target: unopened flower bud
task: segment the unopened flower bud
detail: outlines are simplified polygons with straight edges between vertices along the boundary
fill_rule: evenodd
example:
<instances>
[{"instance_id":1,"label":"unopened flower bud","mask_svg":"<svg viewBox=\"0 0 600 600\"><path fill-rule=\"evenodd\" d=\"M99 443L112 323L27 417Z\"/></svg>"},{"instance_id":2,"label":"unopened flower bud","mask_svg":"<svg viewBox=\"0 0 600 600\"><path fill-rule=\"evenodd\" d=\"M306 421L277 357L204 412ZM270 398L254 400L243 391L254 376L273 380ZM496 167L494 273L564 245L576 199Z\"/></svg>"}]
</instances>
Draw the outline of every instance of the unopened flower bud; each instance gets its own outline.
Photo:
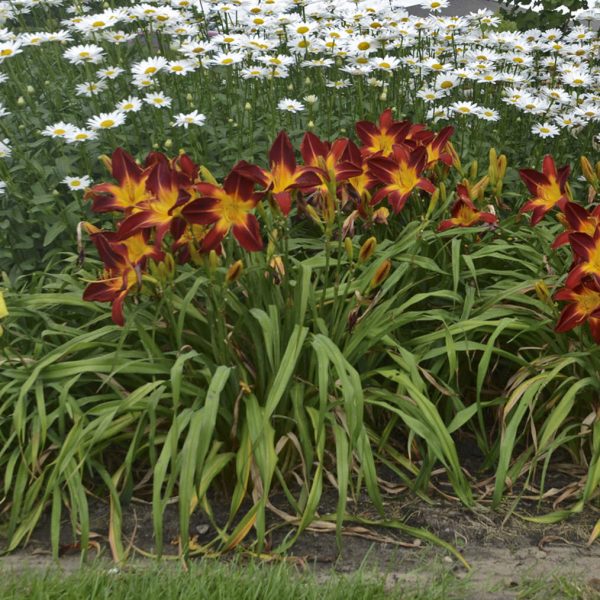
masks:
<instances>
[{"instance_id":1,"label":"unopened flower bud","mask_svg":"<svg viewBox=\"0 0 600 600\"><path fill-rule=\"evenodd\" d=\"M17 100L17 105L22 106L26 104L25 100L23 96L20 96Z\"/></svg>"},{"instance_id":2,"label":"unopened flower bud","mask_svg":"<svg viewBox=\"0 0 600 600\"><path fill-rule=\"evenodd\" d=\"M372 236L365 241L362 245L359 252L358 259L358 263L363 263L367 261L371 257L375 251L377 246L377 242L376 237Z\"/></svg>"},{"instance_id":3,"label":"unopened flower bud","mask_svg":"<svg viewBox=\"0 0 600 600\"><path fill-rule=\"evenodd\" d=\"M248 102L246 102L244 108L247 112L248 111L252 110L252 105Z\"/></svg>"},{"instance_id":4,"label":"unopened flower bud","mask_svg":"<svg viewBox=\"0 0 600 600\"><path fill-rule=\"evenodd\" d=\"M599 182L595 172L589 160L586 156L581 156L580 161L583 174L588 183L593 186L597 186Z\"/></svg>"},{"instance_id":5,"label":"unopened flower bud","mask_svg":"<svg viewBox=\"0 0 600 600\"><path fill-rule=\"evenodd\" d=\"M374 289L381 285L387 278L391 270L392 263L388 258L380 264L371 280L369 285L369 289Z\"/></svg>"},{"instance_id":6,"label":"unopened flower bud","mask_svg":"<svg viewBox=\"0 0 600 600\"><path fill-rule=\"evenodd\" d=\"M313 121L311 119L307 124L307 128L311 129L315 127L315 125Z\"/></svg>"},{"instance_id":7,"label":"unopened flower bud","mask_svg":"<svg viewBox=\"0 0 600 600\"><path fill-rule=\"evenodd\" d=\"M217 268L219 260L218 256L215 250L210 250L210 251L208 259L209 263L209 268L214 271Z\"/></svg>"},{"instance_id":8,"label":"unopened flower bud","mask_svg":"<svg viewBox=\"0 0 600 600\"><path fill-rule=\"evenodd\" d=\"M311 85L312 82L310 77L306 77L305 80L305 85Z\"/></svg>"},{"instance_id":9,"label":"unopened flower bud","mask_svg":"<svg viewBox=\"0 0 600 600\"><path fill-rule=\"evenodd\" d=\"M238 260L232 264L229 268L226 275L226 281L229 283L236 281L240 276L243 270L243 260Z\"/></svg>"},{"instance_id":10,"label":"unopened flower bud","mask_svg":"<svg viewBox=\"0 0 600 600\"><path fill-rule=\"evenodd\" d=\"M354 246L352 242L352 238L347 236L344 240L344 247L347 255L350 262L352 262L354 253Z\"/></svg>"},{"instance_id":11,"label":"unopened flower bud","mask_svg":"<svg viewBox=\"0 0 600 600\"><path fill-rule=\"evenodd\" d=\"M287 88L289 92L294 90L294 88L293 84L288 84Z\"/></svg>"},{"instance_id":12,"label":"unopened flower bud","mask_svg":"<svg viewBox=\"0 0 600 600\"><path fill-rule=\"evenodd\" d=\"M379 99L382 101L386 101L387 99L387 92L385 91L381 93Z\"/></svg>"},{"instance_id":13,"label":"unopened flower bud","mask_svg":"<svg viewBox=\"0 0 600 600\"><path fill-rule=\"evenodd\" d=\"M167 139L164 144L164 147L167 148L167 149L172 147L173 145L173 141L171 139Z\"/></svg>"},{"instance_id":14,"label":"unopened flower bud","mask_svg":"<svg viewBox=\"0 0 600 600\"><path fill-rule=\"evenodd\" d=\"M29 94L33 94L35 92L35 88L33 86L29 85L26 88L27 93Z\"/></svg>"}]
</instances>

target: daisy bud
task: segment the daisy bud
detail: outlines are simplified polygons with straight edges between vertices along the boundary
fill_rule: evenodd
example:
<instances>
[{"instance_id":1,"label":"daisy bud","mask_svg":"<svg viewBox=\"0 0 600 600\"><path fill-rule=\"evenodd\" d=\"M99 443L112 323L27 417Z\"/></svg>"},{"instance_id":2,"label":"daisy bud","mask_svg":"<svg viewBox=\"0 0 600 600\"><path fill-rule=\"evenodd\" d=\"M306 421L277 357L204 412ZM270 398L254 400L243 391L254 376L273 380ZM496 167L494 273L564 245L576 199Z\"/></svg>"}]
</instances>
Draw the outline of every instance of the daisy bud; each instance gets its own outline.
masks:
<instances>
[{"instance_id":1,"label":"daisy bud","mask_svg":"<svg viewBox=\"0 0 600 600\"><path fill-rule=\"evenodd\" d=\"M248 102L247 101L244 107L244 108L246 111L250 111L252 109L252 105Z\"/></svg>"},{"instance_id":2,"label":"daisy bud","mask_svg":"<svg viewBox=\"0 0 600 600\"><path fill-rule=\"evenodd\" d=\"M191 93L188 93L186 97L186 100L191 102L193 99L193 97Z\"/></svg>"},{"instance_id":3,"label":"daisy bud","mask_svg":"<svg viewBox=\"0 0 600 600\"><path fill-rule=\"evenodd\" d=\"M17 105L21 106L25 105L25 101L24 97L20 96L17 100Z\"/></svg>"},{"instance_id":4,"label":"daisy bud","mask_svg":"<svg viewBox=\"0 0 600 600\"><path fill-rule=\"evenodd\" d=\"M35 92L35 88L33 86L29 85L26 88L27 93L29 94L33 94Z\"/></svg>"},{"instance_id":5,"label":"daisy bud","mask_svg":"<svg viewBox=\"0 0 600 600\"><path fill-rule=\"evenodd\" d=\"M240 276L243 270L243 260L238 260L232 264L229 268L226 275L226 281L229 283L236 281Z\"/></svg>"},{"instance_id":6,"label":"daisy bud","mask_svg":"<svg viewBox=\"0 0 600 600\"><path fill-rule=\"evenodd\" d=\"M157 149L159 148L159 144L158 143L154 143L153 145L152 143L152 147L153 149Z\"/></svg>"},{"instance_id":7,"label":"daisy bud","mask_svg":"<svg viewBox=\"0 0 600 600\"><path fill-rule=\"evenodd\" d=\"M372 236L365 241L362 245L359 252L358 259L358 263L363 263L367 261L371 257L375 251L377 246L377 242L376 237Z\"/></svg>"},{"instance_id":8,"label":"daisy bud","mask_svg":"<svg viewBox=\"0 0 600 600\"><path fill-rule=\"evenodd\" d=\"M289 91L293 91L294 87L293 84L288 84L287 88L288 90Z\"/></svg>"},{"instance_id":9,"label":"daisy bud","mask_svg":"<svg viewBox=\"0 0 600 600\"><path fill-rule=\"evenodd\" d=\"M313 121L312 120L308 122L307 127L307 128L311 129L315 127L315 125Z\"/></svg>"},{"instance_id":10,"label":"daisy bud","mask_svg":"<svg viewBox=\"0 0 600 600\"><path fill-rule=\"evenodd\" d=\"M168 149L172 147L173 145L173 141L171 139L167 139L164 144L164 147Z\"/></svg>"},{"instance_id":11,"label":"daisy bud","mask_svg":"<svg viewBox=\"0 0 600 600\"><path fill-rule=\"evenodd\" d=\"M374 289L381 285L387 278L391 270L392 263L388 258L380 264L371 280L369 285L369 289Z\"/></svg>"},{"instance_id":12,"label":"daisy bud","mask_svg":"<svg viewBox=\"0 0 600 600\"><path fill-rule=\"evenodd\" d=\"M385 91L383 92L382 92L379 98L382 101L386 101L387 99L387 92Z\"/></svg>"},{"instance_id":13,"label":"daisy bud","mask_svg":"<svg viewBox=\"0 0 600 600\"><path fill-rule=\"evenodd\" d=\"M305 85L311 85L312 81L311 81L310 77L306 77L305 80Z\"/></svg>"}]
</instances>

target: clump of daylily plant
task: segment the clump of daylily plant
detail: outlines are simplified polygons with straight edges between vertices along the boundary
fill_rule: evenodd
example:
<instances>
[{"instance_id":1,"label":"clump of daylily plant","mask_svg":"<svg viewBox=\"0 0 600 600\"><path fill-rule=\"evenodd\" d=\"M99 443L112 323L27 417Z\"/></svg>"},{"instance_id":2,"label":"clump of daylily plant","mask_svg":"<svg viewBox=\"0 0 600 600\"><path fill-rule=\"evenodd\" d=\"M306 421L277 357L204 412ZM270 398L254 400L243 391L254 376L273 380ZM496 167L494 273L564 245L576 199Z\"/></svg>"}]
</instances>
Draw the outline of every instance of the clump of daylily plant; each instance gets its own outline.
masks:
<instances>
[{"instance_id":1,"label":"clump of daylily plant","mask_svg":"<svg viewBox=\"0 0 600 600\"><path fill-rule=\"evenodd\" d=\"M269 152L267 169L239 160L220 184L206 168L196 164L185 153L171 159L159 152L151 152L141 166L121 147L104 160L116 183L100 183L86 192L95 212L113 212L122 214L115 231L103 231L88 223L82 224L96 246L104 267L101 279L89 284L84 293L85 299L112 303L113 321L124 324L123 301L127 295L141 286L150 264L165 261L200 264L208 254L226 255L223 244L230 234L245 252L268 251L278 234L275 230L281 221L308 219L320 227L325 236L324 247L331 241L353 235L359 223L365 233L375 225L387 223L390 214L399 215L414 194L440 195L435 185L441 171L451 169L455 153L449 141L454 128L447 127L436 133L419 124L394 120L389 109L380 116L378 123L362 121L356 124L356 132L362 144L358 146L349 138L341 137L330 143L307 131L300 145L301 164L297 163L294 149L287 134L280 131ZM442 223L440 229L471 226L480 223L496 224L496 215L476 209L465 184L458 187L459 199L452 210L452 218ZM282 259L275 254L270 261ZM278 277L286 270L280 267Z\"/></svg>"}]
</instances>

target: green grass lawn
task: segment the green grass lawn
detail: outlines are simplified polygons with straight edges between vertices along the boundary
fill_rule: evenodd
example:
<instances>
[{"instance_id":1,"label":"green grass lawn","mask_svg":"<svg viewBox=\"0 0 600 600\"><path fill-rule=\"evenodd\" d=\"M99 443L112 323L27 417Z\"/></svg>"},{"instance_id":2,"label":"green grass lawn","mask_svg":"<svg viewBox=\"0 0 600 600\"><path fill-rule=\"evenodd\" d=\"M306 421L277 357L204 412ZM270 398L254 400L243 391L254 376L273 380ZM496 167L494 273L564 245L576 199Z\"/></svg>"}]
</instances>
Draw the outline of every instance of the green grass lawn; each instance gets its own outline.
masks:
<instances>
[{"instance_id":1,"label":"green grass lawn","mask_svg":"<svg viewBox=\"0 0 600 600\"><path fill-rule=\"evenodd\" d=\"M380 598L400 598L404 600L433 600L489 598L516 598L520 600L545 599L573 599L592 600L600 595L581 583L560 577L522 581L519 585L507 589L498 584L483 588L469 581L469 577L459 579L435 563L404 578L361 570L346 576L329 570L303 572L287 564L270 565L253 563L229 563L204 561L193 565L187 573L174 565L131 567L121 570L108 564L94 566L67 574L57 569L49 571L0 571L0 600L69 600L124 599L131 600L157 598L161 600L245 599L308 600L376 600Z\"/></svg>"}]
</instances>

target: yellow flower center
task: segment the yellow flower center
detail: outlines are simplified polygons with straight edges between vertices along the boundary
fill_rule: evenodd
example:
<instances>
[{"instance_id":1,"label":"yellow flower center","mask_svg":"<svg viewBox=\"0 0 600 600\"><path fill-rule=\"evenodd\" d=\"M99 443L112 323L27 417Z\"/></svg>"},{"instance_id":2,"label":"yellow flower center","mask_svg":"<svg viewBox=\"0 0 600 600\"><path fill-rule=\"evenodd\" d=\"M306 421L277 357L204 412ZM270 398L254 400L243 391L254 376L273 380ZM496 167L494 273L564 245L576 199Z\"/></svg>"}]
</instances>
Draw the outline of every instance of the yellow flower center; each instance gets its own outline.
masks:
<instances>
[{"instance_id":1,"label":"yellow flower center","mask_svg":"<svg viewBox=\"0 0 600 600\"><path fill-rule=\"evenodd\" d=\"M70 185L73 187L81 186L79 185L81 184L80 180L75 179L77 180L72 180Z\"/></svg>"},{"instance_id":2,"label":"yellow flower center","mask_svg":"<svg viewBox=\"0 0 600 600\"><path fill-rule=\"evenodd\" d=\"M106 25L107 24L103 21L101 21L100 20L92 23L92 26L95 27L102 27Z\"/></svg>"},{"instance_id":3,"label":"yellow flower center","mask_svg":"<svg viewBox=\"0 0 600 600\"><path fill-rule=\"evenodd\" d=\"M75 139L79 140L83 140L88 138L88 134L84 133L78 133L75 137Z\"/></svg>"},{"instance_id":4,"label":"yellow flower center","mask_svg":"<svg viewBox=\"0 0 600 600\"><path fill-rule=\"evenodd\" d=\"M449 89L453 87L453 83L450 81L446 81L442 82L440 87L443 89Z\"/></svg>"},{"instance_id":5,"label":"yellow flower center","mask_svg":"<svg viewBox=\"0 0 600 600\"><path fill-rule=\"evenodd\" d=\"M358 44L358 49L362 51L364 51L368 50L371 46L372 45L368 42L364 41Z\"/></svg>"},{"instance_id":6,"label":"yellow flower center","mask_svg":"<svg viewBox=\"0 0 600 600\"><path fill-rule=\"evenodd\" d=\"M106 119L102 121L99 124L101 128L109 128L115 125L115 121L112 119Z\"/></svg>"},{"instance_id":7,"label":"yellow flower center","mask_svg":"<svg viewBox=\"0 0 600 600\"><path fill-rule=\"evenodd\" d=\"M381 62L379 66L382 68L391 68L391 67L390 63L386 62Z\"/></svg>"},{"instance_id":8,"label":"yellow flower center","mask_svg":"<svg viewBox=\"0 0 600 600\"><path fill-rule=\"evenodd\" d=\"M65 134L67 130L60 128L56 129L52 132L56 135L58 135L60 136Z\"/></svg>"},{"instance_id":9,"label":"yellow flower center","mask_svg":"<svg viewBox=\"0 0 600 600\"><path fill-rule=\"evenodd\" d=\"M233 59L231 58L226 58L222 60L222 64L227 65L233 63Z\"/></svg>"},{"instance_id":10,"label":"yellow flower center","mask_svg":"<svg viewBox=\"0 0 600 600\"><path fill-rule=\"evenodd\" d=\"M121 107L123 108L121 109L126 110L132 110L130 109L134 108L134 104L130 103L127 103Z\"/></svg>"},{"instance_id":11,"label":"yellow flower center","mask_svg":"<svg viewBox=\"0 0 600 600\"><path fill-rule=\"evenodd\" d=\"M156 72L157 70L157 68L153 66L152 66L145 68L144 74L152 74Z\"/></svg>"}]
</instances>

